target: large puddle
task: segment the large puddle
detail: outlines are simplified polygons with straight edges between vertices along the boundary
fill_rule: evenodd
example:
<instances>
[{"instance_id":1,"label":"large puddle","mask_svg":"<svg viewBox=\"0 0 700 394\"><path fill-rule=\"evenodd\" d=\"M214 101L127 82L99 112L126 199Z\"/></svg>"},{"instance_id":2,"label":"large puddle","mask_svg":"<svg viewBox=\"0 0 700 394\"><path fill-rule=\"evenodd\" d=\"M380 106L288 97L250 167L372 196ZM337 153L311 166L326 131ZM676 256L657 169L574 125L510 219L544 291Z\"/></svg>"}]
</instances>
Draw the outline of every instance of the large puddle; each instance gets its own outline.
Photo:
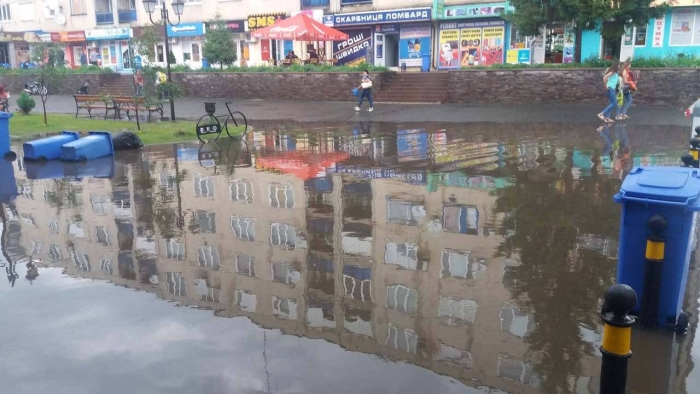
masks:
<instances>
[{"instance_id":1,"label":"large puddle","mask_svg":"<svg viewBox=\"0 0 700 394\"><path fill-rule=\"evenodd\" d=\"M149 147L139 152L120 152L115 159L77 165L13 163L3 166L1 183L17 185L17 197L2 199L2 263L8 279L0 282L0 375L7 393L158 393L162 392L237 393L429 393L598 393L600 365L600 299L615 277L620 208L612 200L627 172L635 165L678 165L690 132L684 128L529 124L409 125L361 123L356 125L306 125L295 127L259 127L246 144L225 139L210 145L185 144ZM696 376L693 344L697 322L694 317L690 333L683 337L637 330L632 341L630 393L691 393ZM697 296L700 276L693 263L688 290ZM688 310L697 310L696 296L686 297Z\"/></svg>"}]
</instances>

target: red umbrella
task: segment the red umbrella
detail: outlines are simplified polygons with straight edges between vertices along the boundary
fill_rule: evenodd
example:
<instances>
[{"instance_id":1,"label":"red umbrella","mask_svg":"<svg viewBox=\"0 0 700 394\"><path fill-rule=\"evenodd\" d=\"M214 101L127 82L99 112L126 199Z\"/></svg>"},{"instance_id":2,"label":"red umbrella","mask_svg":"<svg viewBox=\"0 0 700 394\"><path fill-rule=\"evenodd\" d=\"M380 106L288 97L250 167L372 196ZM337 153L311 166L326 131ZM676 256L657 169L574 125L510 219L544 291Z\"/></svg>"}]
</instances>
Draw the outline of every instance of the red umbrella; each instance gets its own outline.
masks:
<instances>
[{"instance_id":1,"label":"red umbrella","mask_svg":"<svg viewBox=\"0 0 700 394\"><path fill-rule=\"evenodd\" d=\"M303 14L299 14L288 19L281 20L273 25L256 31L250 34L252 37L260 39L274 39L285 40L308 41L336 41L349 39L349 35L335 29L326 26Z\"/></svg>"}]
</instances>

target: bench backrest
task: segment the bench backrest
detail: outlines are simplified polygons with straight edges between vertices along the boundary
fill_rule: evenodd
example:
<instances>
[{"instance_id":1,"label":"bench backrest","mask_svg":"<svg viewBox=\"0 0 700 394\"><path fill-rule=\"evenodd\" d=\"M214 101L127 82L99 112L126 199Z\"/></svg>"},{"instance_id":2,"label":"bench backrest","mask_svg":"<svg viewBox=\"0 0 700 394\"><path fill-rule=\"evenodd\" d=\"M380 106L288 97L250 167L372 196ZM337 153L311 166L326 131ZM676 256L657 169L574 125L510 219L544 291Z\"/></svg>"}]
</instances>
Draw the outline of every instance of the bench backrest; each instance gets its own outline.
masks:
<instances>
[{"instance_id":1,"label":"bench backrest","mask_svg":"<svg viewBox=\"0 0 700 394\"><path fill-rule=\"evenodd\" d=\"M100 101L104 101L102 97L97 95L73 95L74 99L79 102L89 102Z\"/></svg>"}]
</instances>

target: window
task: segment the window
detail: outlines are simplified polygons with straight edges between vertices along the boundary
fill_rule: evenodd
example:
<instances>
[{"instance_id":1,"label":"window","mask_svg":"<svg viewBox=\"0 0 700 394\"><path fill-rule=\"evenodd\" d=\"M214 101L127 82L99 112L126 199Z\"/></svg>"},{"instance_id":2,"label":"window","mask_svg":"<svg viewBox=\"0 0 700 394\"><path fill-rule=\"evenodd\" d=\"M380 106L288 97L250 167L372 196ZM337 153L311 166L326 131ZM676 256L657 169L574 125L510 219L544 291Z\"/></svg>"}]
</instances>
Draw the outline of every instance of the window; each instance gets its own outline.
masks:
<instances>
[{"instance_id":1,"label":"window","mask_svg":"<svg viewBox=\"0 0 700 394\"><path fill-rule=\"evenodd\" d=\"M250 218L246 218L231 216L231 228L233 231L236 238L240 240L249 241L255 241L255 223L254 219Z\"/></svg>"},{"instance_id":2,"label":"window","mask_svg":"<svg viewBox=\"0 0 700 394\"><path fill-rule=\"evenodd\" d=\"M462 350L445 345L441 343L440 346L438 358L438 361L445 362L461 368L472 368L473 364L473 360L471 352Z\"/></svg>"},{"instance_id":3,"label":"window","mask_svg":"<svg viewBox=\"0 0 700 394\"><path fill-rule=\"evenodd\" d=\"M345 292L345 296L351 298L364 302L368 302L369 303L373 302L371 292L371 280L368 279L364 280L359 280L355 278L350 276L344 275L343 278Z\"/></svg>"},{"instance_id":4,"label":"window","mask_svg":"<svg viewBox=\"0 0 700 394\"><path fill-rule=\"evenodd\" d=\"M485 271L485 266L481 263L476 261L470 256L469 252L443 251L442 256L442 267L441 278L448 278L475 279L477 274Z\"/></svg>"},{"instance_id":5,"label":"window","mask_svg":"<svg viewBox=\"0 0 700 394\"><path fill-rule=\"evenodd\" d=\"M200 47L198 43L194 43L193 45L192 43L192 60L195 62L200 62L201 60L200 51Z\"/></svg>"},{"instance_id":6,"label":"window","mask_svg":"<svg viewBox=\"0 0 700 394\"><path fill-rule=\"evenodd\" d=\"M79 271L86 272L90 272L91 268L89 256L86 254L82 254L78 253L75 249L71 249L70 251L74 264Z\"/></svg>"},{"instance_id":7,"label":"window","mask_svg":"<svg viewBox=\"0 0 700 394\"><path fill-rule=\"evenodd\" d=\"M534 323L530 317L530 315L521 309L513 305L508 304L504 304L501 309L499 315L501 322L501 327L503 331L508 332L517 337L523 338L529 334L533 328Z\"/></svg>"},{"instance_id":8,"label":"window","mask_svg":"<svg viewBox=\"0 0 700 394\"><path fill-rule=\"evenodd\" d=\"M297 319L297 303L295 299L289 299L279 298L275 296L272 296L273 315L286 319L295 320Z\"/></svg>"},{"instance_id":9,"label":"window","mask_svg":"<svg viewBox=\"0 0 700 394\"><path fill-rule=\"evenodd\" d=\"M207 302L212 302L219 303L221 299L221 290L216 288L211 288L207 283L207 279L195 279L193 282L194 293L199 297L200 301Z\"/></svg>"},{"instance_id":10,"label":"window","mask_svg":"<svg viewBox=\"0 0 700 394\"><path fill-rule=\"evenodd\" d=\"M201 233L216 234L216 224L215 213L201 210L196 211L197 222Z\"/></svg>"},{"instance_id":11,"label":"window","mask_svg":"<svg viewBox=\"0 0 700 394\"><path fill-rule=\"evenodd\" d=\"M700 32L697 28L697 24L700 23L700 12L694 8L675 8L672 12L672 16L669 43L670 46L695 46L700 45Z\"/></svg>"},{"instance_id":12,"label":"window","mask_svg":"<svg viewBox=\"0 0 700 394\"><path fill-rule=\"evenodd\" d=\"M32 247L31 255L36 255L41 253L42 247L42 242L40 241L31 240L32 246Z\"/></svg>"},{"instance_id":13,"label":"window","mask_svg":"<svg viewBox=\"0 0 700 394\"><path fill-rule=\"evenodd\" d=\"M296 229L290 225L279 223L271 223L270 241L271 245L281 246L289 250L295 250L297 241Z\"/></svg>"},{"instance_id":14,"label":"window","mask_svg":"<svg viewBox=\"0 0 700 394\"><path fill-rule=\"evenodd\" d=\"M474 300L460 300L449 298L445 298L441 297L439 301L438 317L445 325L452 326L468 323L473 323L479 305Z\"/></svg>"},{"instance_id":15,"label":"window","mask_svg":"<svg viewBox=\"0 0 700 394\"><path fill-rule=\"evenodd\" d=\"M208 176L196 175L193 180L194 184L194 189L195 197L214 197L214 185L213 178Z\"/></svg>"},{"instance_id":16,"label":"window","mask_svg":"<svg viewBox=\"0 0 700 394\"><path fill-rule=\"evenodd\" d=\"M33 192L33 185L29 182L25 182L18 180L17 183L19 190L19 194L26 198L30 199L34 199ZM15 44L15 47L17 47L17 44Z\"/></svg>"},{"instance_id":17,"label":"window","mask_svg":"<svg viewBox=\"0 0 700 394\"><path fill-rule=\"evenodd\" d=\"M58 221L54 219L49 219L48 222L48 226L51 234L55 234L53 235L59 234L60 230Z\"/></svg>"},{"instance_id":18,"label":"window","mask_svg":"<svg viewBox=\"0 0 700 394\"><path fill-rule=\"evenodd\" d=\"M186 5L189 4L195 5L196 4L201 4L202 0L184 0L184 2Z\"/></svg>"},{"instance_id":19,"label":"window","mask_svg":"<svg viewBox=\"0 0 700 394\"><path fill-rule=\"evenodd\" d=\"M118 200L113 202L113 206L116 219L130 219L132 216L131 208L129 200Z\"/></svg>"},{"instance_id":20,"label":"window","mask_svg":"<svg viewBox=\"0 0 700 394\"><path fill-rule=\"evenodd\" d=\"M100 270L110 275L113 275L113 270L112 261L103 257L103 258L100 259Z\"/></svg>"},{"instance_id":21,"label":"window","mask_svg":"<svg viewBox=\"0 0 700 394\"><path fill-rule=\"evenodd\" d=\"M418 349L419 339L418 335L413 330L407 329L402 329L392 324L388 324L388 336L385 345L389 346L401 351L412 354L416 354Z\"/></svg>"},{"instance_id":22,"label":"window","mask_svg":"<svg viewBox=\"0 0 700 394\"><path fill-rule=\"evenodd\" d=\"M425 208L421 205L415 204L413 203L389 199L387 202L387 223L400 224L410 226L418 226L426 216Z\"/></svg>"},{"instance_id":23,"label":"window","mask_svg":"<svg viewBox=\"0 0 700 394\"><path fill-rule=\"evenodd\" d=\"M184 243L177 241L173 239L166 239L165 242L166 258L175 260L180 261L185 261L186 252Z\"/></svg>"},{"instance_id":24,"label":"window","mask_svg":"<svg viewBox=\"0 0 700 394\"><path fill-rule=\"evenodd\" d=\"M447 232L461 234L478 234L478 225L479 213L477 208L473 206L443 206L443 230Z\"/></svg>"},{"instance_id":25,"label":"window","mask_svg":"<svg viewBox=\"0 0 700 394\"><path fill-rule=\"evenodd\" d=\"M402 285L387 286L387 296L386 303L388 308L407 313L415 313L418 309L418 301L419 297L418 292L414 289L409 288Z\"/></svg>"},{"instance_id":26,"label":"window","mask_svg":"<svg viewBox=\"0 0 700 394\"><path fill-rule=\"evenodd\" d=\"M242 290L238 290L236 293L236 305L241 311L248 312L256 312L257 299L256 295L251 293L252 292Z\"/></svg>"},{"instance_id":27,"label":"window","mask_svg":"<svg viewBox=\"0 0 700 394\"><path fill-rule=\"evenodd\" d=\"M372 317L371 307L367 308L357 308L347 303L343 305L344 315L344 329L354 334L364 336L370 338L374 337L371 319Z\"/></svg>"},{"instance_id":28,"label":"window","mask_svg":"<svg viewBox=\"0 0 700 394\"><path fill-rule=\"evenodd\" d=\"M10 21L11 19L10 8L10 4L1 4L0 7L0 21L3 22Z\"/></svg>"},{"instance_id":29,"label":"window","mask_svg":"<svg viewBox=\"0 0 700 394\"><path fill-rule=\"evenodd\" d=\"M104 246L110 246L109 235L108 235L106 227L102 226L96 226L96 227L95 231L98 243L102 244Z\"/></svg>"},{"instance_id":30,"label":"window","mask_svg":"<svg viewBox=\"0 0 700 394\"><path fill-rule=\"evenodd\" d=\"M53 261L58 261L62 260L62 254L60 248L57 244L51 244L49 249L49 253Z\"/></svg>"},{"instance_id":31,"label":"window","mask_svg":"<svg viewBox=\"0 0 700 394\"><path fill-rule=\"evenodd\" d=\"M86 8L85 4L86 0L71 0L71 15L81 15L86 14Z\"/></svg>"},{"instance_id":32,"label":"window","mask_svg":"<svg viewBox=\"0 0 700 394\"><path fill-rule=\"evenodd\" d=\"M20 215L23 223L29 226L37 228L36 227L36 222L32 214L22 214Z\"/></svg>"},{"instance_id":33,"label":"window","mask_svg":"<svg viewBox=\"0 0 700 394\"><path fill-rule=\"evenodd\" d=\"M634 45L637 46L644 47L646 46L647 32L647 27L645 26L643 27L636 27L634 37L635 37L635 41Z\"/></svg>"},{"instance_id":34,"label":"window","mask_svg":"<svg viewBox=\"0 0 700 394\"><path fill-rule=\"evenodd\" d=\"M109 197L92 194L91 193L90 200L93 212L102 215L108 214L109 210L110 201Z\"/></svg>"},{"instance_id":35,"label":"window","mask_svg":"<svg viewBox=\"0 0 700 394\"><path fill-rule=\"evenodd\" d=\"M418 262L418 245L410 243L387 243L384 258L385 264L391 265L395 265L403 269L423 271L427 269L427 262Z\"/></svg>"},{"instance_id":36,"label":"window","mask_svg":"<svg viewBox=\"0 0 700 394\"><path fill-rule=\"evenodd\" d=\"M271 207L276 208L280 208L293 209L295 202L293 189L291 185L271 184L269 187L270 191L270 203Z\"/></svg>"},{"instance_id":37,"label":"window","mask_svg":"<svg viewBox=\"0 0 700 394\"><path fill-rule=\"evenodd\" d=\"M84 230L81 222L76 222L70 221L69 224L68 228L68 232L72 237L79 238L84 238Z\"/></svg>"},{"instance_id":38,"label":"window","mask_svg":"<svg viewBox=\"0 0 700 394\"><path fill-rule=\"evenodd\" d=\"M334 305L333 300L329 301L309 296L308 301L307 318L307 322L310 327L317 328L326 328L335 329L336 327L334 312Z\"/></svg>"},{"instance_id":39,"label":"window","mask_svg":"<svg viewBox=\"0 0 700 394\"><path fill-rule=\"evenodd\" d=\"M163 63L165 62L164 51L164 46L161 44L157 44L156 47L156 54L157 62L159 63ZM162 6L162 2L160 5Z\"/></svg>"},{"instance_id":40,"label":"window","mask_svg":"<svg viewBox=\"0 0 700 394\"><path fill-rule=\"evenodd\" d=\"M235 180L230 183L229 189L230 197L231 201L246 203L253 203L254 192L252 182L241 181L239 180Z\"/></svg>"},{"instance_id":41,"label":"window","mask_svg":"<svg viewBox=\"0 0 700 394\"><path fill-rule=\"evenodd\" d=\"M160 177L161 186L165 188L166 190L171 191L175 191L177 186L177 182L176 177L174 173L166 172L161 172Z\"/></svg>"},{"instance_id":42,"label":"window","mask_svg":"<svg viewBox=\"0 0 700 394\"><path fill-rule=\"evenodd\" d=\"M211 267L215 269L220 269L220 257L218 249L211 246L203 246L198 249L198 255L199 263L201 267Z\"/></svg>"},{"instance_id":43,"label":"window","mask_svg":"<svg viewBox=\"0 0 700 394\"><path fill-rule=\"evenodd\" d=\"M299 271L298 264L294 263L286 262L282 262L280 263L272 263L272 271L273 281L278 283L282 283L290 285L293 285L297 283L301 280L301 274Z\"/></svg>"},{"instance_id":44,"label":"window","mask_svg":"<svg viewBox=\"0 0 700 394\"><path fill-rule=\"evenodd\" d=\"M255 258L251 256L246 255L242 255L238 254L240 255L236 255L236 272L243 275L251 277L255 277Z\"/></svg>"},{"instance_id":45,"label":"window","mask_svg":"<svg viewBox=\"0 0 700 394\"><path fill-rule=\"evenodd\" d=\"M520 360L515 359L502 354L499 355L498 372L498 376L502 378L508 379L528 385L536 387L540 387L540 380L534 371L532 366Z\"/></svg>"},{"instance_id":46,"label":"window","mask_svg":"<svg viewBox=\"0 0 700 394\"><path fill-rule=\"evenodd\" d=\"M166 280L168 292L172 295L179 296L187 296L185 278L183 277L181 272L166 272Z\"/></svg>"}]
</instances>

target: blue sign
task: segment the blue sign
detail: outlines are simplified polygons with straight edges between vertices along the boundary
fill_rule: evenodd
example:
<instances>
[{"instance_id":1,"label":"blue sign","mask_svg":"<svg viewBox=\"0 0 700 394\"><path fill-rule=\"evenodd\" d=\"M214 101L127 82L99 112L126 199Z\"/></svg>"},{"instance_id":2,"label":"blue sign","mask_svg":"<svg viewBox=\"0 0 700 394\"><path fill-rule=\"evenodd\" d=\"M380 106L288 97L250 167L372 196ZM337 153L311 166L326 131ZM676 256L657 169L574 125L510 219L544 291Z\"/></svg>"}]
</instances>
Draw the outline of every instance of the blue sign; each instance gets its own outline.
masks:
<instances>
[{"instance_id":1,"label":"blue sign","mask_svg":"<svg viewBox=\"0 0 700 394\"><path fill-rule=\"evenodd\" d=\"M182 23L177 26L167 25L168 37L187 37L200 36L204 35L204 23L200 22L195 23Z\"/></svg>"},{"instance_id":2,"label":"blue sign","mask_svg":"<svg viewBox=\"0 0 700 394\"><path fill-rule=\"evenodd\" d=\"M408 9L384 11L376 11L356 13L338 14L324 17L324 23L329 26L342 26L361 25L387 23L409 22L430 21L431 17L431 8L416 8L412 9Z\"/></svg>"},{"instance_id":3,"label":"blue sign","mask_svg":"<svg viewBox=\"0 0 700 394\"><path fill-rule=\"evenodd\" d=\"M384 24L382 25L377 25L376 27L376 31L380 33L398 33L399 31L399 25L395 24Z\"/></svg>"},{"instance_id":4,"label":"blue sign","mask_svg":"<svg viewBox=\"0 0 700 394\"><path fill-rule=\"evenodd\" d=\"M142 60L141 56L137 55L135 55L133 61L133 65L134 69L139 70L142 68Z\"/></svg>"},{"instance_id":5,"label":"blue sign","mask_svg":"<svg viewBox=\"0 0 700 394\"><path fill-rule=\"evenodd\" d=\"M336 164L335 168L329 168L327 172L333 172L341 174L351 174L358 178L371 179L395 179L414 184L426 184L427 180L427 173L425 169L410 172L406 172L402 170L398 170L386 168L370 167L365 167L354 165L348 165Z\"/></svg>"},{"instance_id":6,"label":"blue sign","mask_svg":"<svg viewBox=\"0 0 700 394\"><path fill-rule=\"evenodd\" d=\"M339 65L346 65L357 66L366 62L367 56L372 54L369 49L372 45L372 32L371 28L363 28L361 29L348 29L342 31L350 36L346 40L333 42L333 57Z\"/></svg>"},{"instance_id":7,"label":"blue sign","mask_svg":"<svg viewBox=\"0 0 700 394\"><path fill-rule=\"evenodd\" d=\"M518 63L523 64L530 64L531 62L531 50L529 49L519 49L518 52Z\"/></svg>"},{"instance_id":8,"label":"blue sign","mask_svg":"<svg viewBox=\"0 0 700 394\"><path fill-rule=\"evenodd\" d=\"M401 25L399 48L399 61L401 65L406 64L407 67L421 67L423 55L430 55L431 39L431 25L428 23L423 23L419 24L407 24Z\"/></svg>"}]
</instances>

